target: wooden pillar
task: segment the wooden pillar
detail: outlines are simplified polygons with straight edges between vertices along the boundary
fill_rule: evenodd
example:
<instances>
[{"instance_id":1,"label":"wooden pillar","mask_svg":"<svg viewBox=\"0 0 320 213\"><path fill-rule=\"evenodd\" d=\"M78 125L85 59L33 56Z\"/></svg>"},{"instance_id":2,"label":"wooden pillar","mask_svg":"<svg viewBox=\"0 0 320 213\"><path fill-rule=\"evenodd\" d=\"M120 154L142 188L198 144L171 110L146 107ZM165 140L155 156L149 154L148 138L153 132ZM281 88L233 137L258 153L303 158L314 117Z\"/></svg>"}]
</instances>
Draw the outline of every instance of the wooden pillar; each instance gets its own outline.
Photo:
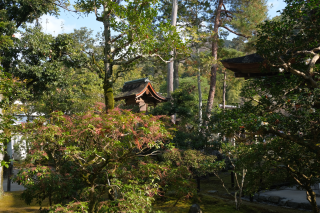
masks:
<instances>
[{"instance_id":1,"label":"wooden pillar","mask_svg":"<svg viewBox=\"0 0 320 213\"><path fill-rule=\"evenodd\" d=\"M147 103L143 102L145 101L140 98L140 100L138 100L140 111L141 112L146 112L147 110L147 105L148 107Z\"/></svg>"}]
</instances>

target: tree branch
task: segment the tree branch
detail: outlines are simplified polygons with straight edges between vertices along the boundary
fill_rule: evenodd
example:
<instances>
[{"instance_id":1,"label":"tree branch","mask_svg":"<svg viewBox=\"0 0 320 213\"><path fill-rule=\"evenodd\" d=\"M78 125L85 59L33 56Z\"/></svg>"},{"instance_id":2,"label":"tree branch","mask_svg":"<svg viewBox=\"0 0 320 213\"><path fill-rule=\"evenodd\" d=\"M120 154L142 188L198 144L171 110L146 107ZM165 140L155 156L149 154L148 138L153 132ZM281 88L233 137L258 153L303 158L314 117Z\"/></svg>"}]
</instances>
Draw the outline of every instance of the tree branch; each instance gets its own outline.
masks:
<instances>
[{"instance_id":1,"label":"tree branch","mask_svg":"<svg viewBox=\"0 0 320 213\"><path fill-rule=\"evenodd\" d=\"M158 57L162 60L162 61L166 63L170 63L170 62L174 61L174 59L167 61L163 59L160 55L156 54L152 54L148 56L151 57L155 57L153 56Z\"/></svg>"},{"instance_id":2,"label":"tree branch","mask_svg":"<svg viewBox=\"0 0 320 213\"><path fill-rule=\"evenodd\" d=\"M308 72L311 76L312 75L314 74L314 70L316 62L319 60L320 56L319 54L316 54L310 61L309 63Z\"/></svg>"},{"instance_id":3,"label":"tree branch","mask_svg":"<svg viewBox=\"0 0 320 213\"><path fill-rule=\"evenodd\" d=\"M125 35L127 33L123 33L119 35L118 36L111 40L111 44L119 39Z\"/></svg>"},{"instance_id":4,"label":"tree branch","mask_svg":"<svg viewBox=\"0 0 320 213\"><path fill-rule=\"evenodd\" d=\"M97 20L98 16L97 13L96 0L92 1L94 2L94 10L96 18Z\"/></svg>"},{"instance_id":5,"label":"tree branch","mask_svg":"<svg viewBox=\"0 0 320 213\"><path fill-rule=\"evenodd\" d=\"M311 150L316 152L316 153L320 155L320 148L315 145L310 143L305 143L307 142L296 139L298 137L296 137L282 133L276 130L275 130L271 127L267 128L269 129L263 128L264 133L271 133L280 137L284 139L292 141L296 143L305 147L307 147Z\"/></svg>"},{"instance_id":6,"label":"tree branch","mask_svg":"<svg viewBox=\"0 0 320 213\"><path fill-rule=\"evenodd\" d=\"M278 59L283 63L282 65L286 71L291 72L291 73L302 77L310 82L313 88L318 88L318 87L317 83L313 80L311 76L309 76L302 72L298 70L291 67L289 63L284 62L284 61L279 55Z\"/></svg>"},{"instance_id":7,"label":"tree branch","mask_svg":"<svg viewBox=\"0 0 320 213\"><path fill-rule=\"evenodd\" d=\"M233 17L228 15L228 13L233 14L233 13L227 10L226 9L225 5L223 3L222 5L224 8L224 10L221 10L221 12L225 12L226 16L232 20L233 18Z\"/></svg>"},{"instance_id":8,"label":"tree branch","mask_svg":"<svg viewBox=\"0 0 320 213\"><path fill-rule=\"evenodd\" d=\"M112 64L119 65L126 65L132 63L134 61L143 57L144 56L140 55L138 56L137 56L126 61L120 62L116 62Z\"/></svg>"},{"instance_id":9,"label":"tree branch","mask_svg":"<svg viewBox=\"0 0 320 213\"><path fill-rule=\"evenodd\" d=\"M112 51L112 56L115 56L116 52L117 54L118 52L131 44L131 41L129 41L127 42L120 47L117 48Z\"/></svg>"},{"instance_id":10,"label":"tree branch","mask_svg":"<svg viewBox=\"0 0 320 213\"><path fill-rule=\"evenodd\" d=\"M239 33L236 32L232 30L226 26L219 26L226 29L230 32L235 34L236 35L241 36L247 38L247 39L253 37L251 36L247 36L243 34Z\"/></svg>"}]
</instances>

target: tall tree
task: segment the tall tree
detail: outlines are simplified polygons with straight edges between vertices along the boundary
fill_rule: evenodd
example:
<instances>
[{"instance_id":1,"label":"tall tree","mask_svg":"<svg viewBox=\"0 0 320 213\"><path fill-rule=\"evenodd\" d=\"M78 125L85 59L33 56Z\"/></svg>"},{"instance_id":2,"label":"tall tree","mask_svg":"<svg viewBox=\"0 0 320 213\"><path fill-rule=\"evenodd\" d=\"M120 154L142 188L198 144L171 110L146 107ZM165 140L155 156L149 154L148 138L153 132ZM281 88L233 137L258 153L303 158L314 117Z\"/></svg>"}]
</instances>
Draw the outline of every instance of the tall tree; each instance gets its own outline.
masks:
<instances>
[{"instance_id":1,"label":"tall tree","mask_svg":"<svg viewBox=\"0 0 320 213\"><path fill-rule=\"evenodd\" d=\"M104 26L103 33L104 37L103 40L104 52L103 67L96 60L92 68L96 70L99 75L103 80L103 84L106 108L111 110L114 106L114 101L112 85L115 79L112 79L114 66L119 65L125 67L133 64L144 57L152 55L162 51L167 53L175 47L180 47L181 40L175 30L168 22L155 25L154 22L157 15L157 8L158 0L154 0L150 1L142 0L127 1L115 0L109 1L105 0L101 1L91 0L92 1L77 0L76 7L87 13L94 12L98 21L102 22ZM111 30L120 34L112 36ZM103 12L98 12L101 7ZM126 72L125 68L122 72Z\"/></svg>"},{"instance_id":2,"label":"tall tree","mask_svg":"<svg viewBox=\"0 0 320 213\"><path fill-rule=\"evenodd\" d=\"M15 30L22 26L25 23L31 23L39 18L44 14L59 15L59 8L63 8L67 9L68 3L66 0L58 1L49 1L35 0L31 1L27 0L2 0L0 3L1 19L10 22L10 27L5 27L4 29L1 25L1 31L6 30L5 34L1 34L11 37L14 41L14 36ZM11 51L5 51L2 49L0 53L1 57L5 56L6 59L3 58L2 63L5 71L11 67L11 60L13 56Z\"/></svg>"},{"instance_id":3,"label":"tall tree","mask_svg":"<svg viewBox=\"0 0 320 213\"><path fill-rule=\"evenodd\" d=\"M217 60L218 46L218 31L220 26L220 22L221 10L223 4L223 0L219 0L216 11L214 25L213 33L214 33L213 37L212 46L212 55L214 60ZM209 114L211 111L213 106L213 102L216 88L216 77L218 65L216 61L212 66L211 70L210 85L210 89L208 97L207 108L207 116L209 116Z\"/></svg>"},{"instance_id":4,"label":"tall tree","mask_svg":"<svg viewBox=\"0 0 320 213\"><path fill-rule=\"evenodd\" d=\"M15 38L14 34L17 28L21 26L22 23L31 22L42 15L49 12L55 14L58 12L58 8L54 3L49 1L48 2L38 1L39 0L32 1L20 0L18 1L4 0L0 2L0 19L1 17L0 25L0 33L1 31L0 40L0 53L1 75L3 71L1 67L4 67L4 71L7 71L7 68L10 67L10 60L6 62L5 57L8 57L9 49L14 43ZM4 163L3 154L6 144L2 140L0 151L0 197L3 193L3 183L2 185L3 177L3 167ZM4 126L6 121L2 119L1 123ZM2 106L0 106L0 111L2 111ZM2 98L3 98L1 93L1 101L3 101Z\"/></svg>"},{"instance_id":5,"label":"tall tree","mask_svg":"<svg viewBox=\"0 0 320 213\"><path fill-rule=\"evenodd\" d=\"M168 86L167 90L167 94L168 98L171 98L171 93L173 92L174 88L174 57L170 58L170 62L168 64L168 71L167 75L168 81L167 86ZM177 23L178 2L178 0L172 0L172 8L171 21L171 25L175 27ZM175 52L175 50L174 49L170 51L170 56L173 56Z\"/></svg>"},{"instance_id":6,"label":"tall tree","mask_svg":"<svg viewBox=\"0 0 320 213\"><path fill-rule=\"evenodd\" d=\"M24 31L20 31L21 35L21 39L15 39L15 45L7 51L7 54L3 57L4 59L5 71L11 73L15 76L27 82L27 87L34 95L38 95L45 91L48 84L59 81L62 82L64 77L62 75L64 66L69 66L71 58L67 56L75 52L74 45L74 41L71 34L61 34L56 37L42 32L40 26L34 27L25 27ZM81 57L87 58L87 55L81 55Z\"/></svg>"},{"instance_id":7,"label":"tall tree","mask_svg":"<svg viewBox=\"0 0 320 213\"><path fill-rule=\"evenodd\" d=\"M223 28L230 32L248 39L252 37L255 33L257 24L261 23L266 17L267 8L265 0L256 0L252 1L244 0L229 1L225 0L218 0L215 5L215 9L213 17L214 21L212 47L212 55L215 61L211 68L210 91L208 97L207 107L207 111L208 117L212 109L216 87L216 79L218 64L217 59L218 49L219 27ZM227 9L226 5L229 5L230 9Z\"/></svg>"},{"instance_id":8,"label":"tall tree","mask_svg":"<svg viewBox=\"0 0 320 213\"><path fill-rule=\"evenodd\" d=\"M15 66L15 64L10 62L12 62L14 56L9 50L14 43L18 39L14 37L15 30L25 23L30 23L37 19L43 15L48 13L52 15L57 15L59 11L59 7L67 8L67 1L64 0L60 1L49 1L35 0L31 1L27 0L2 0L0 3L0 19L1 17L0 26L0 63L3 68L3 72L9 72L11 68ZM2 166L4 162L2 152L0 155L0 196L2 195L3 187L2 181L3 175L3 168ZM2 143L5 148L6 143ZM2 124L6 121L2 120ZM1 151L6 149L2 149Z\"/></svg>"}]
</instances>

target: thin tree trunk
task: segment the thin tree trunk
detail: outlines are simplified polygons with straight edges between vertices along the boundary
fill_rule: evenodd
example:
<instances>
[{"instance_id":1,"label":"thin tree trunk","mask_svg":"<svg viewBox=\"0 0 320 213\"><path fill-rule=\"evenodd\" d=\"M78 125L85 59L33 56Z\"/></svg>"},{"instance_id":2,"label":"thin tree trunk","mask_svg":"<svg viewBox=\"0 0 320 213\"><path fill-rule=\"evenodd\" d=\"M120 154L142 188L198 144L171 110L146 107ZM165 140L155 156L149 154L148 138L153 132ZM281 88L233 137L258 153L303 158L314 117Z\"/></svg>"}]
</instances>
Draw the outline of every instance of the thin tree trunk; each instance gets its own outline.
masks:
<instances>
[{"instance_id":1,"label":"thin tree trunk","mask_svg":"<svg viewBox=\"0 0 320 213\"><path fill-rule=\"evenodd\" d=\"M171 98L171 94L173 91L173 85L174 67L174 62L172 57L170 60L171 62L168 63L167 81L167 97L170 98ZM178 0L172 0L172 12L171 21L171 25L176 26L177 16L178 4ZM174 50L172 50L171 52L170 50L170 55L174 55Z\"/></svg>"},{"instance_id":2,"label":"thin tree trunk","mask_svg":"<svg viewBox=\"0 0 320 213\"><path fill-rule=\"evenodd\" d=\"M224 77L223 92L223 110L225 110L226 96L226 86L227 88L226 81L226 70L224 73Z\"/></svg>"},{"instance_id":3,"label":"thin tree trunk","mask_svg":"<svg viewBox=\"0 0 320 213\"><path fill-rule=\"evenodd\" d=\"M216 82L217 62L218 41L218 33L220 22L221 9L223 2L223 0L219 0L218 6L217 7L215 20L214 27L214 35L212 43L212 55L214 59L215 60L213 65L211 68L210 87L208 98L207 109L207 115L209 118L213 107L214 95L215 97Z\"/></svg>"},{"instance_id":4,"label":"thin tree trunk","mask_svg":"<svg viewBox=\"0 0 320 213\"><path fill-rule=\"evenodd\" d=\"M168 66L167 79L167 96L170 100L171 97L171 93L173 92L173 76L174 70L173 72L174 67L173 66L173 62L169 62L171 63L168 63L167 68ZM171 51L170 54L173 54L173 51ZM170 60L172 60L171 58Z\"/></svg>"},{"instance_id":5,"label":"thin tree trunk","mask_svg":"<svg viewBox=\"0 0 320 213\"><path fill-rule=\"evenodd\" d=\"M173 56L170 60L169 64L168 62L167 82L167 95L168 99L171 99L171 93L173 92L174 86L174 63ZM176 26L177 19L178 1L179 0L172 0L172 12L171 21L171 25ZM176 121L176 117L175 115L171 115L171 120L174 125ZM174 56L174 50L172 50L171 52L170 50L170 55Z\"/></svg>"},{"instance_id":6,"label":"thin tree trunk","mask_svg":"<svg viewBox=\"0 0 320 213\"><path fill-rule=\"evenodd\" d=\"M319 209L317 205L316 198L316 193L312 190L310 186L308 186L307 189L306 193L307 195L307 199L310 203L312 207L313 211L313 213L319 213Z\"/></svg>"},{"instance_id":7,"label":"thin tree trunk","mask_svg":"<svg viewBox=\"0 0 320 213\"><path fill-rule=\"evenodd\" d=\"M106 107L106 110L115 108L114 107L114 102L113 89L112 84L113 86L112 77L112 71L113 65L111 62L112 58L111 57L111 43L110 45L111 39L110 18L110 14L108 14L108 10L104 5L104 18L103 22L104 26L105 46L104 51L105 58L104 61L105 71L105 75L103 83L104 94Z\"/></svg>"},{"instance_id":8,"label":"thin tree trunk","mask_svg":"<svg viewBox=\"0 0 320 213\"><path fill-rule=\"evenodd\" d=\"M176 58L176 60L174 60L174 90L178 89L179 85L179 62Z\"/></svg>"},{"instance_id":9,"label":"thin tree trunk","mask_svg":"<svg viewBox=\"0 0 320 213\"><path fill-rule=\"evenodd\" d=\"M3 186L3 166L1 166L1 163L4 159L4 149L2 148L0 150L0 198L2 197L4 193ZM0 101L1 101L3 97L1 93L0 96ZM0 115L2 115L2 110L0 107ZM0 146L1 147L4 147L2 146L1 145L4 145L0 143ZM1 130L0 130L1 132L3 131Z\"/></svg>"},{"instance_id":10,"label":"thin tree trunk","mask_svg":"<svg viewBox=\"0 0 320 213\"><path fill-rule=\"evenodd\" d=\"M202 98L201 85L200 70L200 64L199 51L199 47L198 49L198 59L199 57L198 62L198 74L197 78L198 82L198 87L199 103L199 127L201 127L202 123Z\"/></svg>"},{"instance_id":11,"label":"thin tree trunk","mask_svg":"<svg viewBox=\"0 0 320 213\"><path fill-rule=\"evenodd\" d=\"M0 166L0 198L2 197L4 193L3 186L3 177L4 179L3 174L4 176L3 171L3 166ZM4 157L3 150L4 149L0 150L0 164L4 159ZM1 143L0 145L2 145Z\"/></svg>"},{"instance_id":12,"label":"thin tree trunk","mask_svg":"<svg viewBox=\"0 0 320 213\"><path fill-rule=\"evenodd\" d=\"M91 188L89 190L89 204L88 209L89 207L88 212L90 213L94 213L95 205L97 201L94 199L95 190L95 186L91 186Z\"/></svg>"}]
</instances>

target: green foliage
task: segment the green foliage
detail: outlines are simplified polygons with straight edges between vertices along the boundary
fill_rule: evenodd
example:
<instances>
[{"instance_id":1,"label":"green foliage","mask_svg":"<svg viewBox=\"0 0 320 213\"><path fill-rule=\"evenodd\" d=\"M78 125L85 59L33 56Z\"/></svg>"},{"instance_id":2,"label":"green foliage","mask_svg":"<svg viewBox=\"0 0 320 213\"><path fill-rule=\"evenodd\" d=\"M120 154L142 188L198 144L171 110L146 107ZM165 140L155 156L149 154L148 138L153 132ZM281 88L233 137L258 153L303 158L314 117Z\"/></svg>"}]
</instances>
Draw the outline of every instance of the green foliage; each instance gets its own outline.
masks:
<instances>
[{"instance_id":1,"label":"green foliage","mask_svg":"<svg viewBox=\"0 0 320 213\"><path fill-rule=\"evenodd\" d=\"M207 175L221 169L224 164L225 163L221 162L215 161L216 157L211 155L204 155L201 151L189 149L185 150L172 149L168 151L163 154L164 160L168 162L172 167L169 171L163 183L161 183L165 192L171 191L171 190L175 192L176 203L174 205L184 196L187 198L192 197L196 194L196 188L194 183L192 180L198 177Z\"/></svg>"},{"instance_id":2,"label":"green foliage","mask_svg":"<svg viewBox=\"0 0 320 213\"><path fill-rule=\"evenodd\" d=\"M29 164L19 172L16 181L27 188L21 196L29 203L34 199L39 203L48 197L51 205L56 204L61 204L50 209L60 212L75 210L93 212L140 211L145 212L151 205L154 195L158 193L160 178L168 172L168 166L157 164L150 156L157 154L159 148L169 146L165 143L170 137L159 118L141 114L133 114L128 111L112 110L107 114L99 112L104 107L99 104L99 108L94 111L68 117L59 112L53 113L50 120L41 118L31 123L21 126L31 142L31 148L27 160ZM77 202L70 202L75 199L76 197Z\"/></svg>"},{"instance_id":3,"label":"green foliage","mask_svg":"<svg viewBox=\"0 0 320 213\"><path fill-rule=\"evenodd\" d=\"M290 69L307 70L310 63L303 63L305 60L314 56L313 52L300 52L303 51L309 51L319 46L319 41L320 37L317 28L319 24L319 6L317 1L311 1L307 3L303 2L290 1L286 1L288 5L281 14L281 21L266 21L266 23L260 26L260 31L258 32L257 53L268 59L268 63L275 66L271 68L271 71L279 72L278 68L283 68L286 73L290 72L296 75L303 77L303 74L298 75L297 73L289 71ZM288 68L285 68L287 64Z\"/></svg>"},{"instance_id":4,"label":"green foliage","mask_svg":"<svg viewBox=\"0 0 320 213\"><path fill-rule=\"evenodd\" d=\"M95 72L92 72L86 64L90 59L88 54L82 52L82 48L85 50L92 49L99 53L99 47L94 47L94 40L92 37L92 31L83 28L70 34L61 34L56 37L43 33L40 27L26 27L24 32L21 32L22 37L16 41L15 46L9 50L15 57L15 60L10 62L15 65L6 70L13 74L26 82L30 95L28 99L20 99L24 104L24 111L27 115L37 111L48 115L53 111L62 111L67 114L86 111L88 108L93 106L96 102L101 101L103 96L102 87L102 81ZM11 60L8 57L4 61L5 64ZM74 69L67 67L75 67ZM77 67L82 66L82 68Z\"/></svg>"},{"instance_id":5,"label":"green foliage","mask_svg":"<svg viewBox=\"0 0 320 213\"><path fill-rule=\"evenodd\" d=\"M263 185L267 188L282 177L291 176L300 187L307 191L307 198L312 205L314 212L318 212L314 193L311 187L313 183L319 181L320 175L316 168L320 162L319 129L318 123L319 119L319 65L315 63L319 60L320 36L316 29L320 22L319 13L320 9L318 1L300 1L286 0L287 5L282 14L280 20L266 22L259 26L257 45L258 54L265 58L265 64L260 67L267 74L272 72L276 75L248 80L242 90L241 95L245 101L240 107L212 117L210 130L227 137L234 137L238 153L236 163L237 169L248 168L247 173L250 183L247 187L250 192L254 192L261 186L259 182L262 174Z\"/></svg>"},{"instance_id":6,"label":"green foliage","mask_svg":"<svg viewBox=\"0 0 320 213\"><path fill-rule=\"evenodd\" d=\"M181 149L191 148L202 149L205 143L205 136L198 131L199 119L199 113L198 102L199 100L197 88L197 81L196 77L188 77L180 79L180 84L179 89L175 90L172 94L172 101L159 104L149 113L156 115L171 115L176 114L177 118L178 128L173 139L173 143ZM207 83L205 78L201 78L201 84L203 95L208 94L209 86ZM165 91L166 85L162 84L159 92Z\"/></svg>"},{"instance_id":7,"label":"green foliage","mask_svg":"<svg viewBox=\"0 0 320 213\"><path fill-rule=\"evenodd\" d=\"M47 85L46 90L38 97L34 98L33 105L34 110L40 113L44 113L46 115L50 115L51 112L56 111L61 111L65 114L74 114L78 112L84 112L93 107L96 102L100 102L103 100L102 81L96 74L91 72L86 69L76 69L76 70L64 68L62 73L64 81L62 82L54 82L58 85L51 84Z\"/></svg>"},{"instance_id":8,"label":"green foliage","mask_svg":"<svg viewBox=\"0 0 320 213\"><path fill-rule=\"evenodd\" d=\"M236 44L237 50L242 51L247 53L251 53L255 52L255 46L257 38L256 34L259 28L258 25L266 20L268 8L266 0L249 1L235 0L237 1L232 1L231 6L236 11L233 15L233 17L229 23L233 30L234 30L248 37L237 38L233 39ZM246 43L240 42L246 40L248 41Z\"/></svg>"},{"instance_id":9,"label":"green foliage","mask_svg":"<svg viewBox=\"0 0 320 213\"><path fill-rule=\"evenodd\" d=\"M63 76L62 74L63 66L69 64L69 58L66 56L72 51L73 45L73 40L70 35L64 34L59 35L55 38L51 35L46 34L42 32L40 27L26 27L24 32L21 31L21 39L17 39L15 46L11 48L3 59L3 63L5 66L5 71L11 73L18 78L27 82L27 87L31 90L33 94L39 94L46 89L46 85L58 81L63 81Z\"/></svg>"},{"instance_id":10,"label":"green foliage","mask_svg":"<svg viewBox=\"0 0 320 213\"><path fill-rule=\"evenodd\" d=\"M166 102L157 106L152 113L156 115L168 115L177 114L183 125L184 124L189 123L195 121L198 115L198 101L199 99L197 89L197 81L196 77L188 77L180 79L180 84L178 89L172 93L172 102ZM203 95L208 94L209 86L205 78L201 78L201 84ZM160 93L165 93L166 89L166 84L162 84L160 88Z\"/></svg>"},{"instance_id":11,"label":"green foliage","mask_svg":"<svg viewBox=\"0 0 320 213\"><path fill-rule=\"evenodd\" d=\"M240 92L242 87L244 83L244 79L239 78L235 78L233 72L227 70L227 79L226 102L228 104L234 104L240 102ZM219 63L219 69L217 72L215 99L214 104L218 104L222 103L223 90L224 72L225 68ZM208 77L211 70L211 65L213 61L211 54L208 52L202 52L199 54L200 60L200 66L201 76ZM179 81L183 82L185 77L190 76L196 76L199 68L197 60L193 61L189 59L185 61L183 68L186 70L181 69L182 75L181 74L182 79ZM244 53L230 48L220 48L218 51L218 60L228 59L229 58L240 57L244 55ZM202 97L207 97L209 88L208 86L203 85L201 86L203 91ZM195 77L194 79L194 84L197 88ZM202 82L207 80L202 77ZM164 92L163 87L161 86L162 90L159 90ZM206 100L204 100L204 105L206 104Z\"/></svg>"},{"instance_id":12,"label":"green foliage","mask_svg":"<svg viewBox=\"0 0 320 213\"><path fill-rule=\"evenodd\" d=\"M0 3L0 16L1 20L0 23L0 29L1 33L0 38L1 42L0 44L1 56L5 55L7 54L3 51L8 49L8 47L12 46L15 39L13 34L15 33L16 29L20 27L23 23L30 23L37 19L44 14L48 13L53 15L57 15L59 11L57 4L50 2L45 2L37 0L21 0L15 1L9 0L5 0ZM61 1L59 6L67 6L66 1Z\"/></svg>"},{"instance_id":13,"label":"green foliage","mask_svg":"<svg viewBox=\"0 0 320 213\"><path fill-rule=\"evenodd\" d=\"M217 73L217 79L215 97L215 103L217 104L222 103L223 95L223 90L224 74L225 70L227 73L226 86L227 84L226 93L226 104L233 105L239 103L240 103L240 96L241 98L240 92L243 85L245 81L241 78L236 78L234 77L234 73L232 71L226 70L220 63L219 69ZM220 48L218 52L218 57L221 61L222 60L230 58L240 57L244 55L244 53L231 48L225 49L227 48Z\"/></svg>"},{"instance_id":14,"label":"green foliage","mask_svg":"<svg viewBox=\"0 0 320 213\"><path fill-rule=\"evenodd\" d=\"M12 35L13 35L15 30L14 23L9 21L7 17L5 16L7 15L5 10L0 10L0 19L1 17L0 26L0 33L1 31L0 40L0 47L1 55L3 55L3 51L7 50L9 47L13 46L13 40Z\"/></svg>"},{"instance_id":15,"label":"green foliage","mask_svg":"<svg viewBox=\"0 0 320 213\"><path fill-rule=\"evenodd\" d=\"M2 130L0 133L0 152L3 153L6 148L7 144L11 141L11 133L14 128L13 124L15 119L11 113L9 113L12 107L13 103L16 99L25 97L26 93L25 92L25 84L12 77L12 75L4 72L0 65L0 80L1 78L0 85L0 129ZM4 166L8 167L8 162L4 161L1 158L0 166Z\"/></svg>"},{"instance_id":16,"label":"green foliage","mask_svg":"<svg viewBox=\"0 0 320 213\"><path fill-rule=\"evenodd\" d=\"M106 106L108 110L114 107L113 96L114 98L113 85L114 81L119 77L119 74L129 72L138 60L151 56L159 56L164 53L166 53L174 47L182 48L184 45L175 28L168 21L155 24L159 0L148 1L144 0L126 1L103 1L91 2L80 0L75 3L75 7L86 13L95 12L98 21L102 22L104 26L104 38L100 39L101 44L104 48L104 58L97 62L93 56L90 64L91 70L96 70L99 75L103 80L103 86ZM115 65L121 66L116 74L112 71ZM119 33L119 36L111 36L111 30ZM164 58L168 60L171 57L166 54ZM102 11L98 12L100 7L104 7Z\"/></svg>"}]
</instances>

